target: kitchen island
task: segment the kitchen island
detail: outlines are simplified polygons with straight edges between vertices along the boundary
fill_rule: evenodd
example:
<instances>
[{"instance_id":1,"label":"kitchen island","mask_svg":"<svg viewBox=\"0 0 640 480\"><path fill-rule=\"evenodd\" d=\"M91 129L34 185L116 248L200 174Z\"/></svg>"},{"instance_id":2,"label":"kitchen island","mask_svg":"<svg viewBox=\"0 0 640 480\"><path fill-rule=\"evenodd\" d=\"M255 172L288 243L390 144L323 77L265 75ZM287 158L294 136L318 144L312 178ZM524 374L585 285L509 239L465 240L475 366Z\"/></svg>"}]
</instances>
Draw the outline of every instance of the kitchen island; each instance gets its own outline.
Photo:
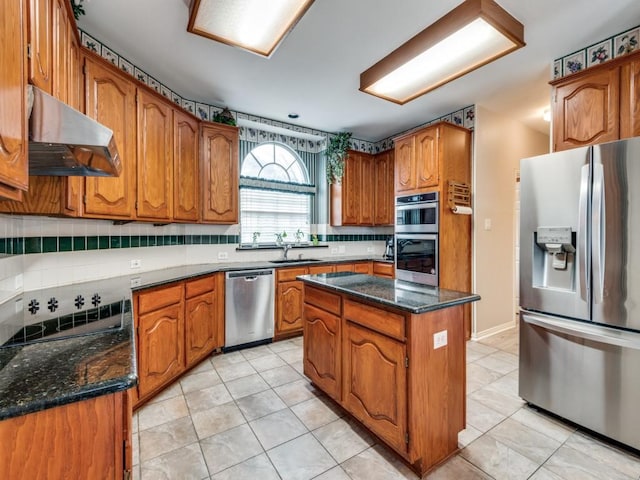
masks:
<instances>
[{"instance_id":1,"label":"kitchen island","mask_svg":"<svg viewBox=\"0 0 640 480\"><path fill-rule=\"evenodd\" d=\"M481 299L478 295L441 289L408 282L350 273L299 276L304 283L304 372L314 384L332 398L404 459L417 474L423 475L458 450L458 433L465 428L466 356L462 305Z\"/></svg>"}]
</instances>

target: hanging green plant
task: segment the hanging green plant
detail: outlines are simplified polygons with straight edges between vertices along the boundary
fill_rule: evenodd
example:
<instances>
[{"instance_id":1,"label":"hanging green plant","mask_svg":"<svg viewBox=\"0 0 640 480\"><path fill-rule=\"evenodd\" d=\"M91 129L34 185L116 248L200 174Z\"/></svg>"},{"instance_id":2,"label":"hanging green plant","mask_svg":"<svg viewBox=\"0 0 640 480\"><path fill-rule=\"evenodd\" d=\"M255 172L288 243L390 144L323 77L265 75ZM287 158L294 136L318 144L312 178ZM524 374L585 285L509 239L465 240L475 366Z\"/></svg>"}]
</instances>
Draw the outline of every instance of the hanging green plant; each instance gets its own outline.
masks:
<instances>
[{"instance_id":1,"label":"hanging green plant","mask_svg":"<svg viewBox=\"0 0 640 480\"><path fill-rule=\"evenodd\" d=\"M344 162L347 152L352 134L351 132L341 132L330 138L325 154L326 154L326 176L328 184L339 183L343 175L344 169Z\"/></svg>"},{"instance_id":2,"label":"hanging green plant","mask_svg":"<svg viewBox=\"0 0 640 480\"><path fill-rule=\"evenodd\" d=\"M81 3L82 0L71 0L71 4L74 16L76 21L78 20L81 15L85 15L86 13Z\"/></svg>"}]
</instances>

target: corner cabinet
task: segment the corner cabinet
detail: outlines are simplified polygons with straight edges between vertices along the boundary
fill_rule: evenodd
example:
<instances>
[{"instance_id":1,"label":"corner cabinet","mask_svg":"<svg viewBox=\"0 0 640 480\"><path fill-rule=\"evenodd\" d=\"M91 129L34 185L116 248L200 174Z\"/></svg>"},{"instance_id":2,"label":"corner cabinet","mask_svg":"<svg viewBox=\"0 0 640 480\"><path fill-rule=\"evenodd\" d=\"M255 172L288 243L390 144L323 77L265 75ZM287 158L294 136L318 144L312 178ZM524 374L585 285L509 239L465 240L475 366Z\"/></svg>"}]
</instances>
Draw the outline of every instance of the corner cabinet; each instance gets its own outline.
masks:
<instances>
[{"instance_id":1,"label":"corner cabinet","mask_svg":"<svg viewBox=\"0 0 640 480\"><path fill-rule=\"evenodd\" d=\"M330 189L330 221L332 226L361 225L392 225L394 220L392 211L393 199L393 164L390 151L375 155L350 150L345 160L344 172L341 183L331 184Z\"/></svg>"},{"instance_id":2,"label":"corner cabinet","mask_svg":"<svg viewBox=\"0 0 640 480\"><path fill-rule=\"evenodd\" d=\"M635 52L557 80L550 82L553 87L552 101L553 113L553 150L558 151L640 135L640 52Z\"/></svg>"},{"instance_id":3,"label":"corner cabinet","mask_svg":"<svg viewBox=\"0 0 640 480\"><path fill-rule=\"evenodd\" d=\"M27 151L28 140L26 108L27 58L26 54L27 4L24 0L3 1L0 7L0 49L2 53L3 65L0 71L0 133L0 197L15 200L21 200L23 191L27 190L29 184Z\"/></svg>"},{"instance_id":4,"label":"corner cabinet","mask_svg":"<svg viewBox=\"0 0 640 480\"><path fill-rule=\"evenodd\" d=\"M238 147L239 135L237 127L212 124L203 124L201 128L201 175L202 181L201 190L202 206L201 219L203 223L220 223L231 224L238 223L239 203L239 168Z\"/></svg>"}]
</instances>

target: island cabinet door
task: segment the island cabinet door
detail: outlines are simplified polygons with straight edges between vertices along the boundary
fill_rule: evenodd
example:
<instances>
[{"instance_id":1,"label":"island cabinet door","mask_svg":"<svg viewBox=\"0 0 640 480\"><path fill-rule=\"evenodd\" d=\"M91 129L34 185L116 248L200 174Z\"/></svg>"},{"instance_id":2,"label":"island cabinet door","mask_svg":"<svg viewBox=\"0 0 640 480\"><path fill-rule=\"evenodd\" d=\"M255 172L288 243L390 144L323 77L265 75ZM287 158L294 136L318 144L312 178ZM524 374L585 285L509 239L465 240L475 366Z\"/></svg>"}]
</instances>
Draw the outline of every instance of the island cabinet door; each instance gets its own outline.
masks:
<instances>
[{"instance_id":1,"label":"island cabinet door","mask_svg":"<svg viewBox=\"0 0 640 480\"><path fill-rule=\"evenodd\" d=\"M304 310L304 372L320 389L339 402L341 391L341 370L340 317L305 303Z\"/></svg>"},{"instance_id":2,"label":"island cabinet door","mask_svg":"<svg viewBox=\"0 0 640 480\"><path fill-rule=\"evenodd\" d=\"M405 344L346 320L343 335L344 349L343 370L343 406L372 431L400 453L406 455L407 449L407 385L406 348Z\"/></svg>"}]
</instances>

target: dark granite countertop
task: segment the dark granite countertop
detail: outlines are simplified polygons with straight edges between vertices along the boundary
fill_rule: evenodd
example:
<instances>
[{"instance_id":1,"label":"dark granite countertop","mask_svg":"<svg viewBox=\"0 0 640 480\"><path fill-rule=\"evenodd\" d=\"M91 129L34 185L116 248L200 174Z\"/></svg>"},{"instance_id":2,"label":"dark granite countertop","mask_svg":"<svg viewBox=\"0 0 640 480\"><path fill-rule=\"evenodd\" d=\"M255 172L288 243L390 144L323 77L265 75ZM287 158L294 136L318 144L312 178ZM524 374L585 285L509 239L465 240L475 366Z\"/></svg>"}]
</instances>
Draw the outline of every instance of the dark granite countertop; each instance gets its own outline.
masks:
<instances>
[{"instance_id":1,"label":"dark granite countertop","mask_svg":"<svg viewBox=\"0 0 640 480\"><path fill-rule=\"evenodd\" d=\"M86 335L11 347L0 348L0 420L128 389L137 384L137 373L132 314L130 310L124 314L122 328L114 331Z\"/></svg>"},{"instance_id":2,"label":"dark granite countertop","mask_svg":"<svg viewBox=\"0 0 640 480\"><path fill-rule=\"evenodd\" d=\"M348 272L333 273L312 275L304 275L297 277L307 284L325 288L384 305L415 314L418 314L480 300L480 296L476 294L443 289L410 282Z\"/></svg>"},{"instance_id":3,"label":"dark granite countertop","mask_svg":"<svg viewBox=\"0 0 640 480\"><path fill-rule=\"evenodd\" d=\"M218 272L273 268L287 268L301 266L348 263L363 261L376 261L386 263L393 263L393 260L388 260L381 257L365 256L342 256L313 260L304 259L287 263L275 263L270 261L238 262L203 264L199 264L176 267L146 272L130 276L132 289L133 291L145 289L169 283L198 277Z\"/></svg>"},{"instance_id":4,"label":"dark granite countertop","mask_svg":"<svg viewBox=\"0 0 640 480\"><path fill-rule=\"evenodd\" d=\"M131 310L124 314L122 328L118 330L15 346L0 348L0 420L131 388L137 384L137 372L132 314ZM217 263L182 266L66 286L62 287L66 290L77 288L78 292L88 295L95 291L95 284L100 284L100 295L104 297L121 297L123 293L130 298L131 291L135 291L218 272L355 262L372 260L386 262L392 262L378 257L344 256L316 261L304 260L284 264L266 261ZM22 323L23 310L34 296L41 295L42 291L27 291L0 305L0 326L7 325L11 328Z\"/></svg>"}]
</instances>

